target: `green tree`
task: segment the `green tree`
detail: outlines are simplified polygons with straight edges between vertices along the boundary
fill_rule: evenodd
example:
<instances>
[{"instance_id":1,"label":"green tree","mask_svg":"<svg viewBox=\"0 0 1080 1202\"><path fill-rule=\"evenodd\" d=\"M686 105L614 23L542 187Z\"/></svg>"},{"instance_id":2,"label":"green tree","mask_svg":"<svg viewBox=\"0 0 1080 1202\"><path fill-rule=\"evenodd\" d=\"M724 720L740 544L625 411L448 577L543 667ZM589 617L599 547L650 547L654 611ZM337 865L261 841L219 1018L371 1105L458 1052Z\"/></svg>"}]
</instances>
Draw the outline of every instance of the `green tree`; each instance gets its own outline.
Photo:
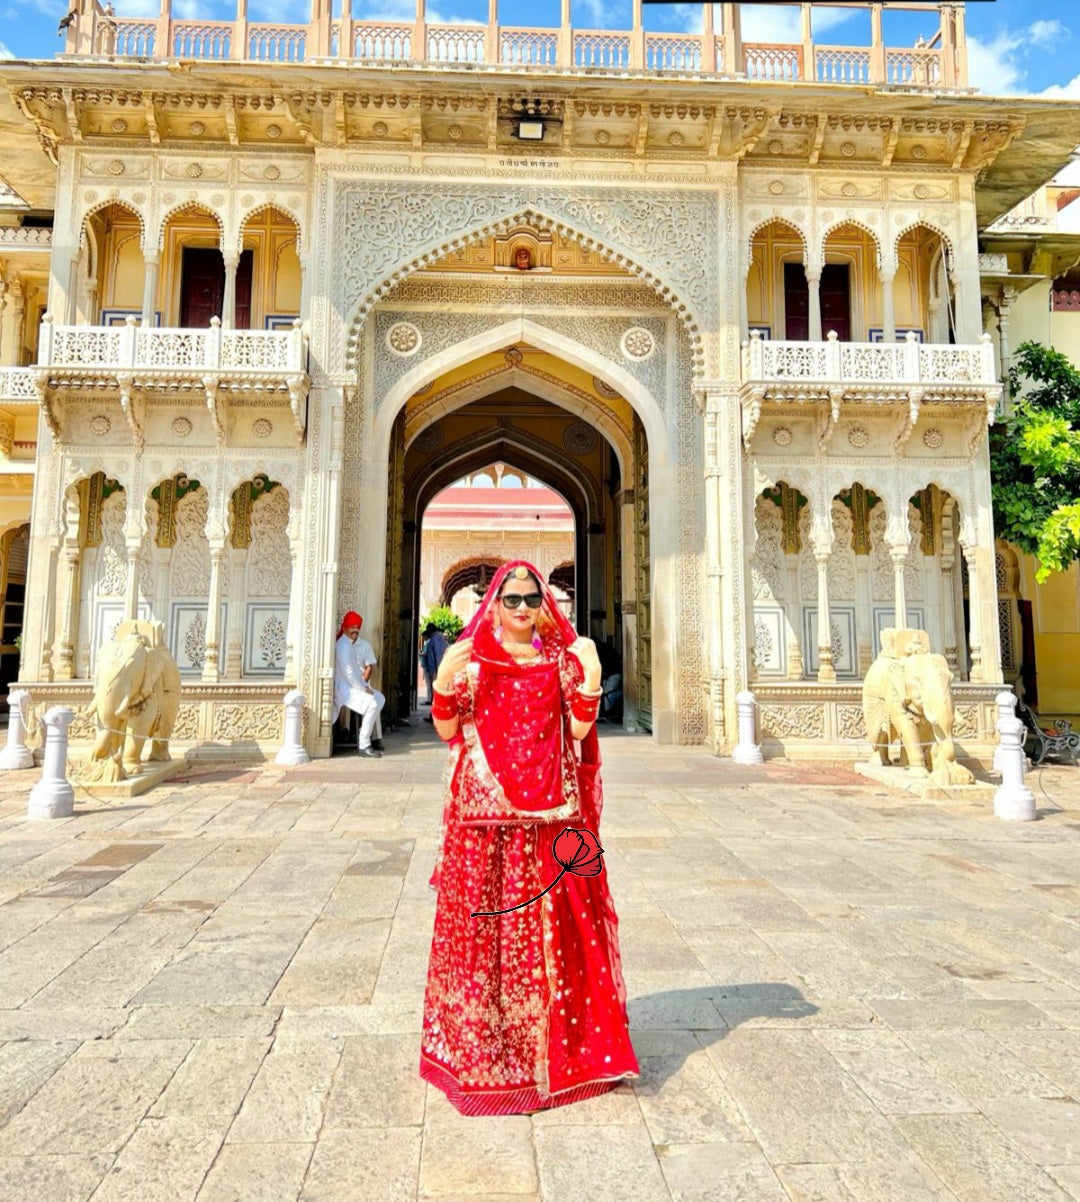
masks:
<instances>
[{"instance_id":1,"label":"green tree","mask_svg":"<svg viewBox=\"0 0 1080 1202\"><path fill-rule=\"evenodd\" d=\"M446 605L438 605L421 618L420 627L421 631L430 623L434 623L446 637L448 642L452 643L464 628L465 622Z\"/></svg>"},{"instance_id":2,"label":"green tree","mask_svg":"<svg viewBox=\"0 0 1080 1202\"><path fill-rule=\"evenodd\" d=\"M1053 571L1062 571L1080 556L1080 372L1064 354L1035 342L1024 342L1017 348L1009 374L1009 387L1015 402L1011 415L990 430L991 472L996 534L1037 557L1039 563L1036 578L1042 584Z\"/></svg>"}]
</instances>

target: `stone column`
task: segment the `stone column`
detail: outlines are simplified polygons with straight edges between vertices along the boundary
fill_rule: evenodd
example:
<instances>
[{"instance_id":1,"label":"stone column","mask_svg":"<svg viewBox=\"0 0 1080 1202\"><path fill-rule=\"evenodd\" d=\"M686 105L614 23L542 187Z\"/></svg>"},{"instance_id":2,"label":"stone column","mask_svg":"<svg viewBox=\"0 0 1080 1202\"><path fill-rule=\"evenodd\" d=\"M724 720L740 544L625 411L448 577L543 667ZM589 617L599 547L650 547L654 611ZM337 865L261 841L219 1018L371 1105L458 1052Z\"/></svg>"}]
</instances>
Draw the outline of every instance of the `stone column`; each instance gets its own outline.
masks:
<instances>
[{"instance_id":1,"label":"stone column","mask_svg":"<svg viewBox=\"0 0 1080 1202\"><path fill-rule=\"evenodd\" d=\"M724 499L720 485L721 470L719 398L709 391L706 395L705 434L706 542L707 611L712 620L707 623L708 653L708 669L710 689L710 726L713 752L720 752L726 741L723 695L725 659L723 637L726 612L723 584L722 522L731 515L724 512ZM753 631L752 606L748 613L748 625L751 636Z\"/></svg>"},{"instance_id":2,"label":"stone column","mask_svg":"<svg viewBox=\"0 0 1080 1202\"><path fill-rule=\"evenodd\" d=\"M869 553L856 553L856 606L855 615L857 658L857 671L860 678L865 677L873 660L873 616L870 559Z\"/></svg>"},{"instance_id":3,"label":"stone column","mask_svg":"<svg viewBox=\"0 0 1080 1202\"><path fill-rule=\"evenodd\" d=\"M953 550L943 547L940 559L941 573L941 611L943 638L943 652L950 669L955 675L958 671L954 571L955 556Z\"/></svg>"},{"instance_id":4,"label":"stone column","mask_svg":"<svg viewBox=\"0 0 1080 1202\"><path fill-rule=\"evenodd\" d=\"M69 267L69 280L66 299L65 324L75 325L78 320L78 300L80 288L80 277L84 256L84 250L80 242L70 262Z\"/></svg>"},{"instance_id":5,"label":"stone column","mask_svg":"<svg viewBox=\"0 0 1080 1202\"><path fill-rule=\"evenodd\" d=\"M981 586L977 561L977 549L973 541L962 535L960 541L962 550L968 569L969 657L970 662L969 681L981 683L985 680L982 659Z\"/></svg>"},{"instance_id":6,"label":"stone column","mask_svg":"<svg viewBox=\"0 0 1080 1202\"><path fill-rule=\"evenodd\" d=\"M144 291L142 307L142 325L147 328L152 328L155 324L160 258L160 252L155 250L144 255L145 270L144 279Z\"/></svg>"},{"instance_id":7,"label":"stone column","mask_svg":"<svg viewBox=\"0 0 1080 1202\"><path fill-rule=\"evenodd\" d=\"M893 542L888 548L894 571L894 625L899 629L907 627L905 578L904 574L909 549L907 545Z\"/></svg>"},{"instance_id":8,"label":"stone column","mask_svg":"<svg viewBox=\"0 0 1080 1202\"><path fill-rule=\"evenodd\" d=\"M817 568L818 582L817 594L818 632L817 638L819 666L817 679L819 683L833 682L837 679L833 660L827 572L830 555L830 546L822 540L814 544L814 557Z\"/></svg>"},{"instance_id":9,"label":"stone column","mask_svg":"<svg viewBox=\"0 0 1080 1202\"><path fill-rule=\"evenodd\" d=\"M286 684L295 684L298 679L296 657L297 633L303 600L302 574L299 570L301 543L300 508L297 497L290 490L290 513L287 531L289 540L291 564L290 590L286 640L286 659L284 677Z\"/></svg>"},{"instance_id":10,"label":"stone column","mask_svg":"<svg viewBox=\"0 0 1080 1202\"><path fill-rule=\"evenodd\" d=\"M741 5L734 3L725 3L721 5L723 41L722 46L723 59L722 64L723 70L727 75L744 71L743 53L741 35Z\"/></svg>"},{"instance_id":11,"label":"stone column","mask_svg":"<svg viewBox=\"0 0 1080 1202\"><path fill-rule=\"evenodd\" d=\"M821 272L820 268L812 269L806 265L805 270L809 293L808 328L808 339L813 342L822 340L822 326L820 300L820 280Z\"/></svg>"},{"instance_id":12,"label":"stone column","mask_svg":"<svg viewBox=\"0 0 1080 1202\"><path fill-rule=\"evenodd\" d=\"M222 323L222 329L233 329L235 322L236 290L236 279L239 257L234 254L224 257L225 272Z\"/></svg>"},{"instance_id":13,"label":"stone column","mask_svg":"<svg viewBox=\"0 0 1080 1202\"><path fill-rule=\"evenodd\" d=\"M48 544L47 586L44 592L41 635L40 678L44 681L54 680L53 651L56 638L55 619L55 611L60 543L58 539ZM30 667L30 661L27 656L22 662L20 672L20 680L33 679L33 673Z\"/></svg>"},{"instance_id":14,"label":"stone column","mask_svg":"<svg viewBox=\"0 0 1080 1202\"><path fill-rule=\"evenodd\" d=\"M629 732L637 731L637 611L635 513L634 494L632 489L626 489L619 496L622 583L621 594L623 642L622 654L623 696L623 727Z\"/></svg>"},{"instance_id":15,"label":"stone column","mask_svg":"<svg viewBox=\"0 0 1080 1202\"><path fill-rule=\"evenodd\" d=\"M212 537L210 541L210 577L209 581L205 647L205 657L202 679L204 683L217 683L220 678L219 660L221 645L221 636L220 613L222 589L221 572L225 552L224 539Z\"/></svg>"},{"instance_id":16,"label":"stone column","mask_svg":"<svg viewBox=\"0 0 1080 1202\"><path fill-rule=\"evenodd\" d=\"M246 597L246 564L249 554L249 548L234 548L230 545L223 551L229 562L229 594L228 598L224 669L225 678L229 680L240 680L243 674L244 634L244 613Z\"/></svg>"},{"instance_id":17,"label":"stone column","mask_svg":"<svg viewBox=\"0 0 1080 1202\"><path fill-rule=\"evenodd\" d=\"M63 596L64 600L61 617L60 642L58 660L55 671L55 680L70 680L75 678L75 646L80 600L80 567L82 550L77 541L66 541L63 550Z\"/></svg>"},{"instance_id":18,"label":"stone column","mask_svg":"<svg viewBox=\"0 0 1080 1202\"><path fill-rule=\"evenodd\" d=\"M127 561L127 570L125 594L124 617L129 620L138 618L139 555L142 539L125 536L125 546Z\"/></svg>"},{"instance_id":19,"label":"stone column","mask_svg":"<svg viewBox=\"0 0 1080 1202\"><path fill-rule=\"evenodd\" d=\"M791 680L803 680L806 669L802 647L801 614L801 598L798 554L784 552L785 584L782 608L785 622L787 645L787 678Z\"/></svg>"},{"instance_id":20,"label":"stone column","mask_svg":"<svg viewBox=\"0 0 1080 1202\"><path fill-rule=\"evenodd\" d=\"M14 366L22 366L24 343L24 321L26 292L22 282L17 279L9 287L11 302L11 312L9 342L10 349L6 359L7 364Z\"/></svg>"},{"instance_id":21,"label":"stone column","mask_svg":"<svg viewBox=\"0 0 1080 1202\"><path fill-rule=\"evenodd\" d=\"M889 269L880 271L880 277L882 288L883 310L883 331L882 338L883 342L890 343L896 341L894 285L895 281L895 269Z\"/></svg>"}]
</instances>

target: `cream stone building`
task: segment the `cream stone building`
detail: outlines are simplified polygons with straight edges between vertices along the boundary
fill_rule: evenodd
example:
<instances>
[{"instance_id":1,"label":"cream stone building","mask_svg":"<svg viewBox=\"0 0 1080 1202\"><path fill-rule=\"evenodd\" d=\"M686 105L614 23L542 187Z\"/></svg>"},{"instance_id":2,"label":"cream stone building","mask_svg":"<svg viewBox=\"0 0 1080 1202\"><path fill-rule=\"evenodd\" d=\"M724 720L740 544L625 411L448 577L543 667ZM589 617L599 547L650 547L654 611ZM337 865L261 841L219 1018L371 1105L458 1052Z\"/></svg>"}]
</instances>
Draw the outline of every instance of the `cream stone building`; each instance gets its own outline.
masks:
<instances>
[{"instance_id":1,"label":"cream stone building","mask_svg":"<svg viewBox=\"0 0 1080 1202\"><path fill-rule=\"evenodd\" d=\"M208 755L269 748L281 737L281 695L295 685L308 697L306 744L319 756L331 748L332 644L344 608L364 612L391 712L406 709L415 674L421 537L428 503L446 485L497 460L547 483L569 501L575 520L576 620L581 631L622 647L628 713L660 741L732 746L737 692L755 689L767 752L832 758L864 753L859 681L886 625L922 626L958 672L958 736L966 754L984 754L992 740L993 698L1002 681L986 432L1001 397L993 344L983 330L978 233L1052 174L1080 139L1080 117L1070 104L989 101L967 87L963 5L942 4L932 37L903 48L886 40L894 4L866 4L867 44L841 47L815 42L812 6L802 5L802 41L778 46L743 42L738 4L705 6L699 34L647 32L638 2L631 30L575 30L566 4L554 29L485 26L429 24L365 19L315 1L308 25L220 22L131 18L79 0L58 61L0 65L11 103L0 110L4 180L30 213L52 214L50 243L17 219L0 255L21 279L16 253L48 251L47 281L29 282L0 402L16 433L38 419L21 678L39 706L87 698L96 647L125 614L160 618L185 678L178 738Z\"/></svg>"}]
</instances>

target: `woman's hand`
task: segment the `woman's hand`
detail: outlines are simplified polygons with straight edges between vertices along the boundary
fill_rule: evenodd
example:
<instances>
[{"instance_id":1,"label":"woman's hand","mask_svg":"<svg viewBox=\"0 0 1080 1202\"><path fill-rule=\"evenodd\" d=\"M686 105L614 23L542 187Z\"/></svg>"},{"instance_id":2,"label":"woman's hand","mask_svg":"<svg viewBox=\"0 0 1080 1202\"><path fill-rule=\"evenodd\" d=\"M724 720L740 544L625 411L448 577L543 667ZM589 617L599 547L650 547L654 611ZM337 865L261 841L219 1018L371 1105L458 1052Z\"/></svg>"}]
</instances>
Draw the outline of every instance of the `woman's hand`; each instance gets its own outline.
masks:
<instances>
[{"instance_id":1,"label":"woman's hand","mask_svg":"<svg viewBox=\"0 0 1080 1202\"><path fill-rule=\"evenodd\" d=\"M451 645L445 653L440 663L434 683L434 687L441 693L449 694L454 691L453 681L458 672L463 671L468 664L473 644L473 639L469 638L458 641Z\"/></svg>"},{"instance_id":2,"label":"woman's hand","mask_svg":"<svg viewBox=\"0 0 1080 1202\"><path fill-rule=\"evenodd\" d=\"M586 636L580 636L568 647L568 653L574 656L578 661L582 668L584 676L582 687L586 692L595 693L600 689L601 677L601 667L594 642Z\"/></svg>"}]
</instances>

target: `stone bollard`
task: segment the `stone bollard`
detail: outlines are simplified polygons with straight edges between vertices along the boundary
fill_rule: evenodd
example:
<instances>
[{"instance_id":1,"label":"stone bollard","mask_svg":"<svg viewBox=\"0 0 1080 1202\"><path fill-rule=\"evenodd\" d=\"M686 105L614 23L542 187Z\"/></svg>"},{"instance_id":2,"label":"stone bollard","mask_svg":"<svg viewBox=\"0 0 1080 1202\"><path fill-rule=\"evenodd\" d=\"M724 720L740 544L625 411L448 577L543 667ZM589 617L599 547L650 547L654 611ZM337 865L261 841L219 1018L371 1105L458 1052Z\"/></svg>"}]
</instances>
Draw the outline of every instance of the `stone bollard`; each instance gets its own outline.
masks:
<instances>
[{"instance_id":1,"label":"stone bollard","mask_svg":"<svg viewBox=\"0 0 1080 1202\"><path fill-rule=\"evenodd\" d=\"M29 703L30 693L25 690L15 690L8 694L9 720L7 742L0 754L0 771L23 769L34 767L33 753L26 745L26 708Z\"/></svg>"},{"instance_id":2,"label":"stone bollard","mask_svg":"<svg viewBox=\"0 0 1080 1202\"><path fill-rule=\"evenodd\" d=\"M65 706L54 706L47 711L43 720L46 729L42 778L29 794L28 817L45 819L71 816L73 812L74 790L66 778L68 739L68 729L74 717L73 709Z\"/></svg>"},{"instance_id":3,"label":"stone bollard","mask_svg":"<svg viewBox=\"0 0 1080 1202\"><path fill-rule=\"evenodd\" d=\"M1002 782L994 797L994 815L1004 820L1023 821L1035 820L1037 816L1034 796L1024 783L1023 750L1022 744L1023 724L1018 718L1008 716L999 719L998 730L1000 743Z\"/></svg>"},{"instance_id":4,"label":"stone bollard","mask_svg":"<svg viewBox=\"0 0 1080 1202\"><path fill-rule=\"evenodd\" d=\"M995 699L997 707L997 728L999 731L1002 719L1015 718L1016 695L1010 690L997 694ZM1001 761L1002 744L1000 738L993 754L992 771L997 774L1001 774L1002 770Z\"/></svg>"},{"instance_id":5,"label":"stone bollard","mask_svg":"<svg viewBox=\"0 0 1080 1202\"><path fill-rule=\"evenodd\" d=\"M732 759L734 763L746 765L764 764L764 758L760 747L755 741L756 712L757 706L756 699L751 691L743 691L736 696L736 700L739 741L732 753Z\"/></svg>"},{"instance_id":6,"label":"stone bollard","mask_svg":"<svg viewBox=\"0 0 1080 1202\"><path fill-rule=\"evenodd\" d=\"M309 763L310 759L302 743L302 720L306 699L304 694L297 690L291 690L284 697L285 716L284 721L284 743L275 758L275 763L282 765L301 765Z\"/></svg>"}]
</instances>

